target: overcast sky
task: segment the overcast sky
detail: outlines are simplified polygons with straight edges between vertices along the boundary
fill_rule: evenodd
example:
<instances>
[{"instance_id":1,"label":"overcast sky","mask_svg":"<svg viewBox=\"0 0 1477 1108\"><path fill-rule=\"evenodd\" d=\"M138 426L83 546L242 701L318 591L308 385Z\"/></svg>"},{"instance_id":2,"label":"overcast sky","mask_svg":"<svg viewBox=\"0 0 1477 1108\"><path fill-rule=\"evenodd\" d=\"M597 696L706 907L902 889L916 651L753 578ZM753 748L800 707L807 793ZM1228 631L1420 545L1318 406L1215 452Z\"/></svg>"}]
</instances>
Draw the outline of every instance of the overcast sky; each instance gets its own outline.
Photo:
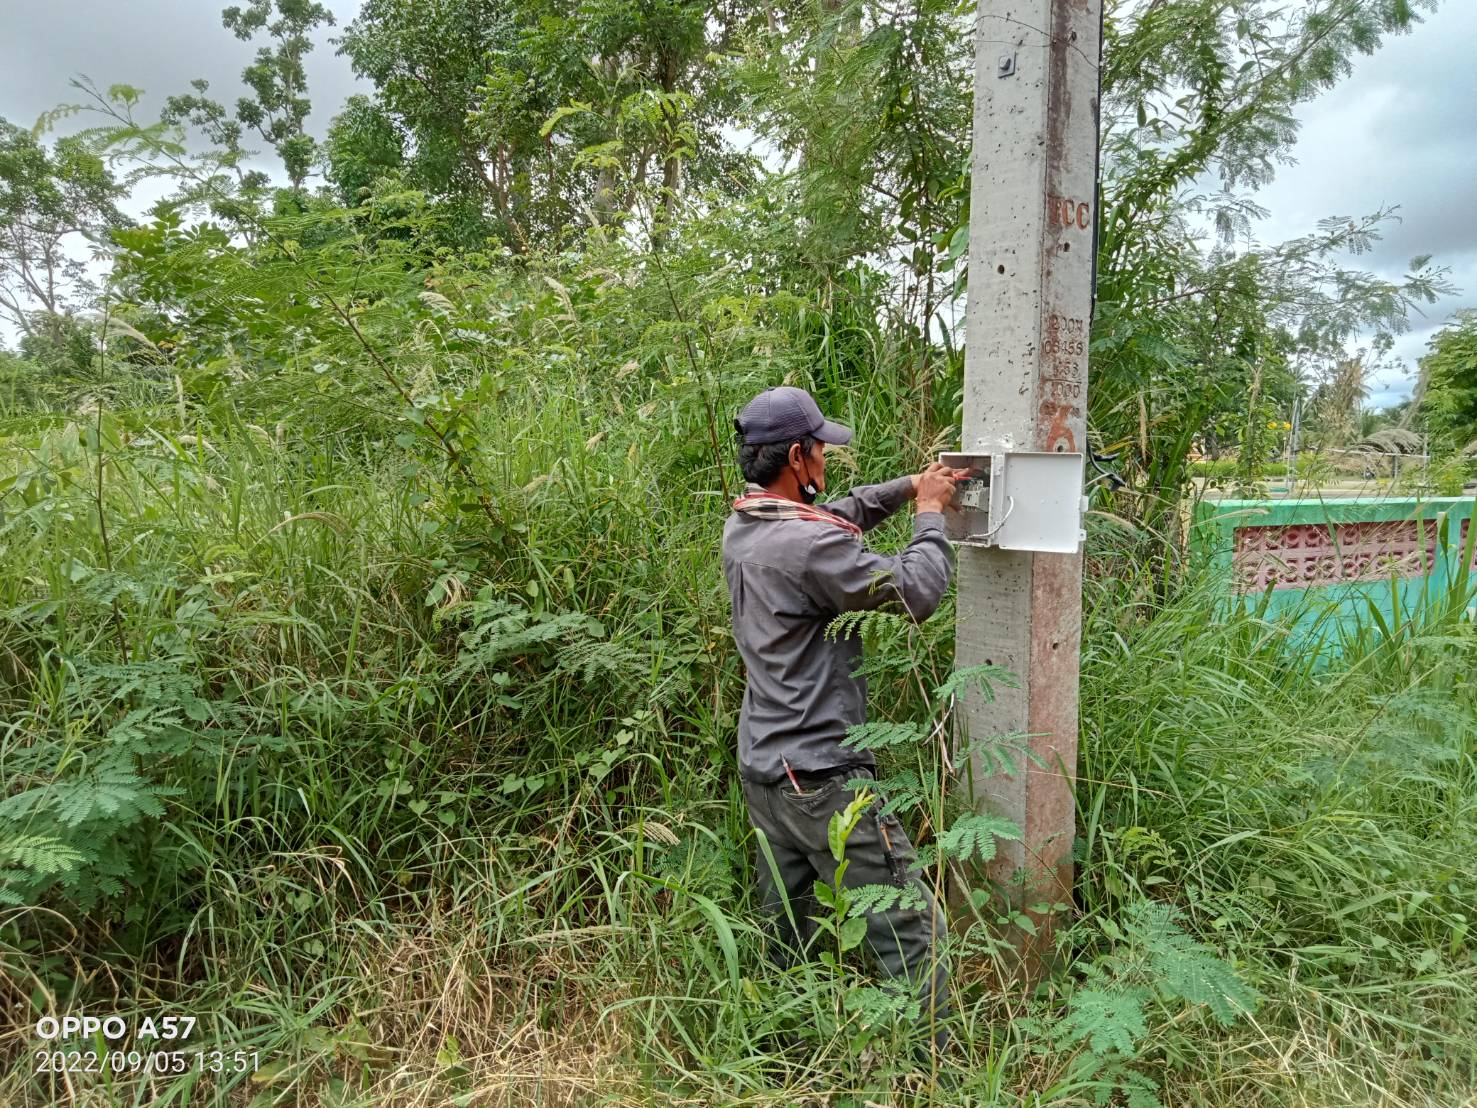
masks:
<instances>
[{"instance_id":1,"label":"overcast sky","mask_svg":"<svg viewBox=\"0 0 1477 1108\"><path fill-rule=\"evenodd\" d=\"M1278 242L1311 231L1319 218L1332 215L1359 216L1398 204L1400 221L1390 223L1373 252L1347 261L1397 280L1416 255L1433 254L1435 264L1449 266L1458 292L1411 318L1411 332L1398 338L1394 351L1409 371L1382 372L1372 383L1371 407L1384 407L1410 395L1416 360L1426 352L1426 341L1457 309L1477 306L1477 222L1472 217L1477 196L1477 70L1472 61L1473 42L1477 42L1477 4L1470 0L1441 0L1440 9L1408 35L1389 38L1376 54L1356 60L1353 76L1303 108L1295 166L1282 168L1273 184L1260 192L1257 200L1272 213L1260 228L1263 241Z\"/></svg>"},{"instance_id":2,"label":"overcast sky","mask_svg":"<svg viewBox=\"0 0 1477 1108\"><path fill-rule=\"evenodd\" d=\"M1411 34L1390 39L1376 55L1358 60L1352 77L1299 112L1303 125L1294 166L1286 167L1258 199L1272 214L1258 230L1264 241L1279 241L1312 231L1317 219L1330 215L1356 216L1397 204L1403 221L1392 224L1374 252L1349 261L1398 279L1412 256L1428 253L1450 268L1459 292L1413 320L1412 332L1400 338L1395 351L1407 369L1381 374L1372 384L1371 407L1385 406L1410 394L1415 363L1432 333L1458 308L1477 305L1477 106L1477 68L1471 61L1472 44L1477 41L1477 4L1469 0L1442 0L1441 8ZM84 73L101 86L124 82L146 90L138 117L151 120L168 94L186 91L191 78L207 77L213 95L229 103L244 91L238 76L256 49L236 39L220 25L221 0L0 0L0 116L27 126L48 108L77 99L68 78ZM320 31L320 45L307 59L311 96L315 109L308 126L319 136L343 99L362 87L327 39L337 34L359 8L358 0L326 0L339 26Z\"/></svg>"},{"instance_id":3,"label":"overcast sky","mask_svg":"<svg viewBox=\"0 0 1477 1108\"><path fill-rule=\"evenodd\" d=\"M166 96L190 91L188 82L200 76L210 81L212 96L230 105L246 91L239 74L253 60L258 44L240 41L222 25L220 14L227 0L0 0L0 115L20 125L32 125L44 110L79 99L69 80L85 74L103 89L112 84L131 84L148 94L138 113L141 119L154 119ZM318 29L318 45L305 61L314 110L308 121L311 132L320 135L347 95L369 88L355 79L347 62L326 39L337 36L360 8L359 0L322 0L335 17L337 26Z\"/></svg>"}]
</instances>

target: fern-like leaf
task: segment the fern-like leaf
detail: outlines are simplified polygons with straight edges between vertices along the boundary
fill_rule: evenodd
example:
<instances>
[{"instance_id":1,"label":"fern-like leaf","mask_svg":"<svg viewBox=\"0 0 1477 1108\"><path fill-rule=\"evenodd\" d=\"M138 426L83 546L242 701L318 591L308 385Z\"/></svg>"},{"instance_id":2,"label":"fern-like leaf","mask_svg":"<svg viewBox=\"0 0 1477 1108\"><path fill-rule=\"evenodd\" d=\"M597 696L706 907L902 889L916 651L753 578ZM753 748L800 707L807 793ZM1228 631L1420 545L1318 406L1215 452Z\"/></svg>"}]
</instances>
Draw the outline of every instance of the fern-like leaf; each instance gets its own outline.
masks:
<instances>
[{"instance_id":1,"label":"fern-like leaf","mask_svg":"<svg viewBox=\"0 0 1477 1108\"><path fill-rule=\"evenodd\" d=\"M911 884L902 887L884 884L868 884L849 890L851 916L858 916L889 911L894 909L921 910L925 906L923 898L916 885Z\"/></svg>"},{"instance_id":2,"label":"fern-like leaf","mask_svg":"<svg viewBox=\"0 0 1477 1108\"><path fill-rule=\"evenodd\" d=\"M920 742L926 737L922 727L912 723L897 723L886 721L871 721L849 727L846 736L842 741L842 745L853 750L865 751Z\"/></svg>"},{"instance_id":3,"label":"fern-like leaf","mask_svg":"<svg viewBox=\"0 0 1477 1108\"><path fill-rule=\"evenodd\" d=\"M31 834L23 834L0 841L0 861L22 867L36 874L52 876L69 872L88 859L85 854L66 843L53 837Z\"/></svg>"},{"instance_id":4,"label":"fern-like leaf","mask_svg":"<svg viewBox=\"0 0 1477 1108\"><path fill-rule=\"evenodd\" d=\"M1145 990L1132 988L1109 991L1095 988L1083 988L1076 991L1069 1001L1068 1010L1058 1024L1068 1045L1086 1039L1093 1053L1099 1055L1133 1055L1138 1041L1146 1035L1148 1030L1143 1008L1148 996Z\"/></svg>"},{"instance_id":5,"label":"fern-like leaf","mask_svg":"<svg viewBox=\"0 0 1477 1108\"><path fill-rule=\"evenodd\" d=\"M826 639L848 638L858 633L865 638L878 637L887 633L906 634L910 623L901 615L885 609L843 611L829 622L824 632Z\"/></svg>"},{"instance_id":6,"label":"fern-like leaf","mask_svg":"<svg viewBox=\"0 0 1477 1108\"><path fill-rule=\"evenodd\" d=\"M881 987L865 986L848 990L844 1000L845 1008L856 1016L860 1025L868 1028L884 1026L895 1019L912 1025L920 1016L921 1006L918 1000L895 982L886 982Z\"/></svg>"},{"instance_id":7,"label":"fern-like leaf","mask_svg":"<svg viewBox=\"0 0 1477 1108\"><path fill-rule=\"evenodd\" d=\"M182 723L176 708L161 710L156 706L151 705L129 710L107 731L106 742L141 755L177 755L187 752L194 736ZM205 706L204 700L196 702Z\"/></svg>"},{"instance_id":8,"label":"fern-like leaf","mask_svg":"<svg viewBox=\"0 0 1477 1108\"><path fill-rule=\"evenodd\" d=\"M1013 732L1008 734L988 736L973 740L955 755L955 761L961 763L977 758L976 775L1014 777L1021 771L1029 753L1028 733L1023 732Z\"/></svg>"},{"instance_id":9,"label":"fern-like leaf","mask_svg":"<svg viewBox=\"0 0 1477 1108\"><path fill-rule=\"evenodd\" d=\"M995 857L997 850L996 839L1019 840L1022 833L1017 824L1005 818L987 814L972 813L960 817L938 840L939 847L948 855L964 862L977 855L981 862L989 862Z\"/></svg>"},{"instance_id":10,"label":"fern-like leaf","mask_svg":"<svg viewBox=\"0 0 1477 1108\"><path fill-rule=\"evenodd\" d=\"M847 789L871 788L884 798L879 809L881 814L909 812L918 807L924 800L923 786L916 771L906 769L883 778L861 776L847 781Z\"/></svg>"},{"instance_id":11,"label":"fern-like leaf","mask_svg":"<svg viewBox=\"0 0 1477 1108\"><path fill-rule=\"evenodd\" d=\"M955 669L934 691L935 698L941 701L963 690L967 691L970 687L977 687L986 703L994 700L994 685L1001 685L1012 688L1019 687L1018 679L1011 671L993 664L983 664Z\"/></svg>"},{"instance_id":12,"label":"fern-like leaf","mask_svg":"<svg viewBox=\"0 0 1477 1108\"><path fill-rule=\"evenodd\" d=\"M457 660L446 675L446 681L458 681L470 672L490 665L504 658L524 656L562 639L603 637L604 629L597 621L583 613L569 612L554 614L532 612L500 599L470 601L451 609L472 619L474 626L460 635L461 647Z\"/></svg>"},{"instance_id":13,"label":"fern-like leaf","mask_svg":"<svg viewBox=\"0 0 1477 1108\"><path fill-rule=\"evenodd\" d=\"M642 663L648 658L643 652L617 641L592 638L581 638L560 649L555 671L579 675L584 684L589 684L602 675L623 686L629 683L634 675L643 671Z\"/></svg>"},{"instance_id":14,"label":"fern-like leaf","mask_svg":"<svg viewBox=\"0 0 1477 1108\"><path fill-rule=\"evenodd\" d=\"M155 785L124 766L115 764L102 767L95 773L64 782L54 783L49 787L54 799L56 820L72 828L94 820L104 820L122 825L134 822L141 818L161 816L165 810L158 798L182 792L180 788Z\"/></svg>"},{"instance_id":15,"label":"fern-like leaf","mask_svg":"<svg viewBox=\"0 0 1477 1108\"><path fill-rule=\"evenodd\" d=\"M1148 954L1149 966L1161 995L1205 1005L1223 1026L1229 1026L1240 1016L1255 1009L1260 998L1213 949L1184 932L1176 923L1178 911L1170 906L1155 901L1141 901L1130 907L1127 919L1130 933L1142 943Z\"/></svg>"},{"instance_id":16,"label":"fern-like leaf","mask_svg":"<svg viewBox=\"0 0 1477 1108\"><path fill-rule=\"evenodd\" d=\"M160 658L137 660L126 663L102 663L80 660L77 665L77 682L70 691L78 701L127 701L132 698L145 705L179 705L198 699L199 679L190 669L187 658L178 655Z\"/></svg>"}]
</instances>

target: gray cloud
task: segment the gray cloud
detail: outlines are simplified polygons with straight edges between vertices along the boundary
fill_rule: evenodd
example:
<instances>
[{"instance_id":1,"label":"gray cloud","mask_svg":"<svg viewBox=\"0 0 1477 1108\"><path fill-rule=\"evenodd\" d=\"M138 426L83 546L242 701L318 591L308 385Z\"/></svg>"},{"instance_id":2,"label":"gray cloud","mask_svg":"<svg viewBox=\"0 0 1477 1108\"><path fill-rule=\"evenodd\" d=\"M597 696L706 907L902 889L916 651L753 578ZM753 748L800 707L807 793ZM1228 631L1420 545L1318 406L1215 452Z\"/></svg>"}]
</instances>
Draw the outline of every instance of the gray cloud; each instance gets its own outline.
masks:
<instances>
[{"instance_id":1,"label":"gray cloud","mask_svg":"<svg viewBox=\"0 0 1477 1108\"><path fill-rule=\"evenodd\" d=\"M68 80L84 73L100 87L128 83L147 92L138 116L151 120L168 95L189 91L189 81L202 76L210 82L212 95L228 104L247 92L239 75L253 58L258 44L242 42L221 25L223 0L0 0L0 116L27 127L56 105L80 99ZM347 96L364 88L328 41L359 11L359 0L325 0L338 25L318 30L316 48L307 58L309 93L314 105L309 128L319 135Z\"/></svg>"}]
</instances>

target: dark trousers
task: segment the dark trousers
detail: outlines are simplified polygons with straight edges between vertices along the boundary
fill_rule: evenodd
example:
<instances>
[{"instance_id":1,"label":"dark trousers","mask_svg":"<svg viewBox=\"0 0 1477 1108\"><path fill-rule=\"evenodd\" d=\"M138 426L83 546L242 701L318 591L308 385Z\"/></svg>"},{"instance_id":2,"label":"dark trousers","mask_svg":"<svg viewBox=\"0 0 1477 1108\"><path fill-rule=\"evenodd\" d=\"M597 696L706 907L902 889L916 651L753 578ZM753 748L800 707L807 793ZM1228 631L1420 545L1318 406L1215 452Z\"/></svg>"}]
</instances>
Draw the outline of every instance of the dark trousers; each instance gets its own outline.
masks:
<instances>
[{"instance_id":1,"label":"dark trousers","mask_svg":"<svg viewBox=\"0 0 1477 1108\"><path fill-rule=\"evenodd\" d=\"M804 792L799 795L788 779L770 785L742 782L752 824L766 836L776 868L772 870L762 845L756 845L756 869L761 901L772 925L771 960L784 969L809 956L816 929L809 917L831 913L814 899L813 886L816 879L834 887L837 862L830 850L827 831L832 813L845 810L856 794L843 786L850 777L874 776L865 768L816 777L797 775ZM846 842L845 855L849 862L841 883L847 889L878 883L912 888L922 900L924 907L894 907L867 915L867 943L887 976L907 978L921 1002L920 1028L929 1028L931 1007L940 1023L949 1010L947 968L938 950L947 929L944 914L918 873L908 871L917 856L896 814L880 814L880 796L865 812ZM940 1048L947 1044L947 1033L939 1026L935 1038Z\"/></svg>"}]
</instances>

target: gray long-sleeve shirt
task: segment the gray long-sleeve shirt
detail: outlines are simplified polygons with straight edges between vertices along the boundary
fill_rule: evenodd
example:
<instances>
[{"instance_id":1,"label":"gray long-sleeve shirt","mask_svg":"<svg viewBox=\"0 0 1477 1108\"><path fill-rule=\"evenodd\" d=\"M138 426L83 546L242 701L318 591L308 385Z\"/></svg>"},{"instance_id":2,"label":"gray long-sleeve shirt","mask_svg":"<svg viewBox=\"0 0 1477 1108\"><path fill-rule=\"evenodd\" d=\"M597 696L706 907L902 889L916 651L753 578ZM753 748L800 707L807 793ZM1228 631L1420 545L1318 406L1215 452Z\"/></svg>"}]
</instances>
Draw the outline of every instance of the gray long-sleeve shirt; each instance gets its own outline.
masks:
<instances>
[{"instance_id":1,"label":"gray long-sleeve shirt","mask_svg":"<svg viewBox=\"0 0 1477 1108\"><path fill-rule=\"evenodd\" d=\"M734 511L723 531L723 566L731 597L735 640L748 672L738 729L738 762L743 778L769 784L785 777L785 759L796 772L814 773L845 766L875 766L873 754L840 746L850 726L866 722L866 680L852 675L863 651L856 635L827 640L823 631L840 612L886 607L922 621L935 611L950 580L954 563L941 512L917 512L912 540L897 556L867 552L859 537L834 524L798 519L764 519ZM913 479L907 476L883 484L862 486L820 507L869 531L908 501Z\"/></svg>"}]
</instances>

